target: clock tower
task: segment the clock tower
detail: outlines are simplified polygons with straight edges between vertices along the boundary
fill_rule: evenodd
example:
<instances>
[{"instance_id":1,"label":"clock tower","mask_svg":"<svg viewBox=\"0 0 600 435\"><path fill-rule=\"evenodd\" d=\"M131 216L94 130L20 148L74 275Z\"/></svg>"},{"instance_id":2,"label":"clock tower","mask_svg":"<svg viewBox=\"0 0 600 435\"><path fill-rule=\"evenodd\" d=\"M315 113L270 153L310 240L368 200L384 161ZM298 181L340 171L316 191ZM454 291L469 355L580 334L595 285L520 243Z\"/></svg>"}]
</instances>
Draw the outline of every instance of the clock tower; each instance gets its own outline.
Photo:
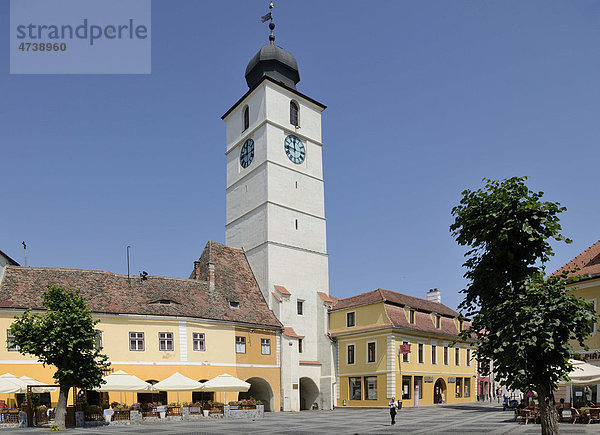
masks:
<instances>
[{"instance_id":1,"label":"clock tower","mask_svg":"<svg viewBox=\"0 0 600 435\"><path fill-rule=\"evenodd\" d=\"M300 79L297 63L293 55L274 43L272 14L262 18L270 21L270 43L262 47L247 65L245 76L249 89L222 117L226 123L227 184L226 189L226 245L243 248L266 301L285 328L277 347L281 373L281 401L283 411L293 411L304 409L332 409L334 401L334 384L333 349L327 334L328 319L327 310L332 301L329 297L328 264L322 156L321 115L326 106L298 91L296 86Z\"/></svg>"}]
</instances>

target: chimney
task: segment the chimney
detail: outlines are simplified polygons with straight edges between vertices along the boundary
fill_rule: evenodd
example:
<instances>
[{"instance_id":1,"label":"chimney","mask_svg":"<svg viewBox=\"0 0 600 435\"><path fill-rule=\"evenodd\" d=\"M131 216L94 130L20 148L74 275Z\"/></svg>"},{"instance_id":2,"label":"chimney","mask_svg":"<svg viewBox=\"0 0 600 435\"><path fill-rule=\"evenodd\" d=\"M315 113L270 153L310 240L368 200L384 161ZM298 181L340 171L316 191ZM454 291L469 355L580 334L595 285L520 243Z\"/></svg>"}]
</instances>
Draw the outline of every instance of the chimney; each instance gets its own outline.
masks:
<instances>
[{"instance_id":1,"label":"chimney","mask_svg":"<svg viewBox=\"0 0 600 435\"><path fill-rule=\"evenodd\" d=\"M436 288L432 289L430 289L427 293L427 300L430 301L434 302L441 303L441 292Z\"/></svg>"},{"instance_id":2,"label":"chimney","mask_svg":"<svg viewBox=\"0 0 600 435\"><path fill-rule=\"evenodd\" d=\"M211 293L213 293L215 289L215 267L214 263L208 263L208 271L209 291Z\"/></svg>"}]
</instances>

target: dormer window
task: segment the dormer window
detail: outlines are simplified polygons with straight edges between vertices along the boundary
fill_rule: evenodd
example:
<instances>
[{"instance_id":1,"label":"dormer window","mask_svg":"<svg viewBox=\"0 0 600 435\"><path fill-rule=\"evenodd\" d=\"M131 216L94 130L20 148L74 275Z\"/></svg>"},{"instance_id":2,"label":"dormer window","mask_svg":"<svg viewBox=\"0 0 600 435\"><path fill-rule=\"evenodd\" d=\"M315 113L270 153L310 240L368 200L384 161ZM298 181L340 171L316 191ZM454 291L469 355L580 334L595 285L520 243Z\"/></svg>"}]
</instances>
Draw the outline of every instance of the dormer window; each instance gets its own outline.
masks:
<instances>
[{"instance_id":1,"label":"dormer window","mask_svg":"<svg viewBox=\"0 0 600 435\"><path fill-rule=\"evenodd\" d=\"M161 299L151 302L151 304L166 305L173 305L178 304L178 302L168 299Z\"/></svg>"},{"instance_id":2,"label":"dormer window","mask_svg":"<svg viewBox=\"0 0 600 435\"><path fill-rule=\"evenodd\" d=\"M239 302L235 301L229 301L230 308L239 308Z\"/></svg>"},{"instance_id":3,"label":"dormer window","mask_svg":"<svg viewBox=\"0 0 600 435\"><path fill-rule=\"evenodd\" d=\"M294 101L290 101L290 123L298 128L299 124L299 113L298 106Z\"/></svg>"},{"instance_id":4,"label":"dormer window","mask_svg":"<svg viewBox=\"0 0 600 435\"><path fill-rule=\"evenodd\" d=\"M243 111L243 131L245 131L249 126L249 108L250 107L246 106Z\"/></svg>"},{"instance_id":5,"label":"dormer window","mask_svg":"<svg viewBox=\"0 0 600 435\"><path fill-rule=\"evenodd\" d=\"M412 310L412 308L409 312L409 322L410 324L414 324L415 322L415 310Z\"/></svg>"},{"instance_id":6,"label":"dormer window","mask_svg":"<svg viewBox=\"0 0 600 435\"><path fill-rule=\"evenodd\" d=\"M463 331L463 320L459 320L459 332Z\"/></svg>"},{"instance_id":7,"label":"dormer window","mask_svg":"<svg viewBox=\"0 0 600 435\"><path fill-rule=\"evenodd\" d=\"M441 328L441 316L437 315L435 319L435 324L437 329Z\"/></svg>"}]
</instances>

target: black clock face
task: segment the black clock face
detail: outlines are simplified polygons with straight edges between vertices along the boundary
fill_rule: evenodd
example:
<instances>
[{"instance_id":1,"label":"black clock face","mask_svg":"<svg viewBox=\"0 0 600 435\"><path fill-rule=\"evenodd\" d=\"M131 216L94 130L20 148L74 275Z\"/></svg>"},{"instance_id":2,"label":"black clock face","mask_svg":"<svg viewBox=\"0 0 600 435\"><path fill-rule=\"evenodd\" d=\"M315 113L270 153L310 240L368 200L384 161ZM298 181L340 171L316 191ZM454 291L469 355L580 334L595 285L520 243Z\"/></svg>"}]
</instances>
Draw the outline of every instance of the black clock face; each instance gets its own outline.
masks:
<instances>
[{"instance_id":1,"label":"black clock face","mask_svg":"<svg viewBox=\"0 0 600 435\"><path fill-rule=\"evenodd\" d=\"M300 164L304 161L306 153L305 147L301 140L297 137L293 135L288 135L284 142L284 148L286 153L288 157L292 162L296 164Z\"/></svg>"},{"instance_id":2,"label":"black clock face","mask_svg":"<svg viewBox=\"0 0 600 435\"><path fill-rule=\"evenodd\" d=\"M253 160L254 154L254 142L252 139L248 139L243 145L241 149L240 156L240 161L242 168L246 168L250 165Z\"/></svg>"}]
</instances>

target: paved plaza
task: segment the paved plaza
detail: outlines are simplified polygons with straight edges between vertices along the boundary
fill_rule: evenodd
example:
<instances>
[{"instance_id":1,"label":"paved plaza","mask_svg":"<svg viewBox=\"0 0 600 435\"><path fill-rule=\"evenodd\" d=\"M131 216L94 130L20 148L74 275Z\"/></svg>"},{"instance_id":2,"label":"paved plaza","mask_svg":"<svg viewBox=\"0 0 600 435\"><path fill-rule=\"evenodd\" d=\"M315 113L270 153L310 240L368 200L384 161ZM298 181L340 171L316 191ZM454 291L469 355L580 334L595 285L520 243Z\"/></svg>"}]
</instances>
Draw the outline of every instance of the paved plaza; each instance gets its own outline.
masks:
<instances>
[{"instance_id":1,"label":"paved plaza","mask_svg":"<svg viewBox=\"0 0 600 435\"><path fill-rule=\"evenodd\" d=\"M540 425L514 422L512 410L503 412L500 404L476 403L461 405L446 405L403 409L398 413L395 426L390 425L389 413L384 409L359 409L337 408L333 411L303 411L299 413L266 413L264 418L256 421L208 419L197 422L170 422L129 426L121 426L75 429L68 429L68 434L109 434L113 435L124 434L149 433L166 435L181 434L226 434L237 433L260 434L323 434L328 433L347 434L396 433L427 434L449 433L460 434L541 434ZM593 425L560 423L560 434L600 434L600 424ZM14 433L47 433L49 428L16 429Z\"/></svg>"}]
</instances>

